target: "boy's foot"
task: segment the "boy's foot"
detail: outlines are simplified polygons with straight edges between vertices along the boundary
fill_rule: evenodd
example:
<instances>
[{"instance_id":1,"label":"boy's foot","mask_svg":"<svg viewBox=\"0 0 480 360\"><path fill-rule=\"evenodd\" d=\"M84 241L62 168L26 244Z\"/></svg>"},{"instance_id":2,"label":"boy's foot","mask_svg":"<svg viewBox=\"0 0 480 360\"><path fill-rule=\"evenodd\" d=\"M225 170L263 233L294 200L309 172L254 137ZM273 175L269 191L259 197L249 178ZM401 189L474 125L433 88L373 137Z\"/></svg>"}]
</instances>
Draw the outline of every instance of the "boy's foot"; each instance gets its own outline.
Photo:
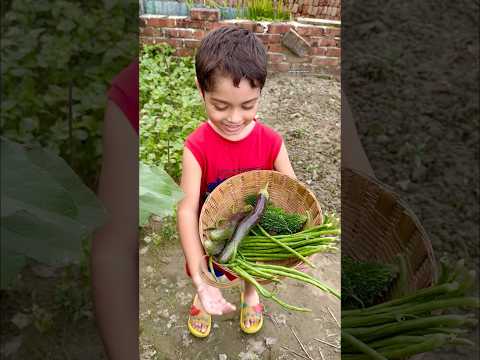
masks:
<instances>
[{"instance_id":1,"label":"boy's foot","mask_svg":"<svg viewBox=\"0 0 480 360\"><path fill-rule=\"evenodd\" d=\"M262 328L263 322L263 304L260 303L258 294L255 291L249 294L241 292L240 321L240 326L243 332L249 334L253 334L258 332Z\"/></svg>"},{"instance_id":2,"label":"boy's foot","mask_svg":"<svg viewBox=\"0 0 480 360\"><path fill-rule=\"evenodd\" d=\"M205 312L197 294L196 294L192 305L190 309L188 321L188 328L192 335L202 338L208 336L211 330L211 315Z\"/></svg>"}]
</instances>

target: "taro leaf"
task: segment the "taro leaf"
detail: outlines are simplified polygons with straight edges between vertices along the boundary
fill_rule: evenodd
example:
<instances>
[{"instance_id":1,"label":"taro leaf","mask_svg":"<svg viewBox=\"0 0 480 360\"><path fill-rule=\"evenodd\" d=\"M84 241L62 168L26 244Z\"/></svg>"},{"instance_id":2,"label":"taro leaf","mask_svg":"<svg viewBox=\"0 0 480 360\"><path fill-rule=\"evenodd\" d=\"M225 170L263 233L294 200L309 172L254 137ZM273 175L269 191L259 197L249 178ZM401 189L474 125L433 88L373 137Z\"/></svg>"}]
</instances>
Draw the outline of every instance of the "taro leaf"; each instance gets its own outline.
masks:
<instances>
[{"instance_id":1,"label":"taro leaf","mask_svg":"<svg viewBox=\"0 0 480 360\"><path fill-rule=\"evenodd\" d=\"M6 287L25 262L25 257L33 258L40 262L55 265L79 259L82 252L81 241L90 235L92 231L101 225L105 218L105 211L95 196L81 181L63 159L40 147L28 147L10 141L2 137L1 142L2 191L1 214L2 279L1 288Z\"/></svg>"},{"instance_id":2,"label":"taro leaf","mask_svg":"<svg viewBox=\"0 0 480 360\"><path fill-rule=\"evenodd\" d=\"M148 221L150 215L154 214L161 217L167 216L173 214L176 203L183 197L183 193L179 187L169 175L162 168L141 163L140 164L139 204L140 226L144 226Z\"/></svg>"}]
</instances>

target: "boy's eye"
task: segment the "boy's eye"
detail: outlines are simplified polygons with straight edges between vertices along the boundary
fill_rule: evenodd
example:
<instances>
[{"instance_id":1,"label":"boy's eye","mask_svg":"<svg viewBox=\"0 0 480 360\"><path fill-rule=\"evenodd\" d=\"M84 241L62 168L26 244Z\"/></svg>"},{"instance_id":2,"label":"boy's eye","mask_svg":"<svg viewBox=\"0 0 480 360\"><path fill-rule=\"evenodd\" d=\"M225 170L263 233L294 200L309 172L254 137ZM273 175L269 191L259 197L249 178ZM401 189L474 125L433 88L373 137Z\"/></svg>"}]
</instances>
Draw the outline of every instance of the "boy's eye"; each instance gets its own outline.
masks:
<instances>
[{"instance_id":1,"label":"boy's eye","mask_svg":"<svg viewBox=\"0 0 480 360\"><path fill-rule=\"evenodd\" d=\"M244 110L250 110L254 108L254 106L251 106L247 107L243 107Z\"/></svg>"},{"instance_id":2,"label":"boy's eye","mask_svg":"<svg viewBox=\"0 0 480 360\"><path fill-rule=\"evenodd\" d=\"M222 107L214 106L216 110L221 111L223 111L227 109L227 107Z\"/></svg>"}]
</instances>

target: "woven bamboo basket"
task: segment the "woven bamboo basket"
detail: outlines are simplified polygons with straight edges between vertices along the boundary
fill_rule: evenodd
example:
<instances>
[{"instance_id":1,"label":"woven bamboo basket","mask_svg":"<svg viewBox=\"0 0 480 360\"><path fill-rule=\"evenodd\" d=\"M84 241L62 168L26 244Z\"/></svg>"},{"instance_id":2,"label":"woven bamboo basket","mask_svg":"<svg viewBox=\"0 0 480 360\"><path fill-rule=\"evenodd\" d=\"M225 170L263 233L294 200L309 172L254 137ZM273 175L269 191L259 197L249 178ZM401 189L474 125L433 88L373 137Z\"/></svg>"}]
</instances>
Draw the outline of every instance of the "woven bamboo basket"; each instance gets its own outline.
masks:
<instances>
[{"instance_id":1,"label":"woven bamboo basket","mask_svg":"<svg viewBox=\"0 0 480 360\"><path fill-rule=\"evenodd\" d=\"M347 255L356 260L376 260L380 262L394 262L394 257L401 252L405 255L407 266L407 279L409 279L409 290L416 290L430 286L436 280L437 272L435 259L431 243L424 229L414 214L392 189L367 175L352 169L342 169L342 255ZM386 296L387 300L396 289L394 288Z\"/></svg>"},{"instance_id":2,"label":"woven bamboo basket","mask_svg":"<svg viewBox=\"0 0 480 360\"><path fill-rule=\"evenodd\" d=\"M311 224L320 225L323 221L323 214L319 203L314 194L301 182L287 175L272 170L253 170L236 175L226 180L216 187L208 197L202 207L199 220L199 233L202 245L207 238L206 229L213 227L221 219L227 219L234 213L240 211L245 205L244 198L250 194L255 194L268 183L269 200L276 206L283 208L285 211L305 214L309 213ZM240 279L219 283L210 274L202 273L203 279L215 287L229 287L237 285ZM271 262L272 263L292 267L301 268L303 264L302 260L294 259ZM229 272L221 265L215 262L216 266L224 271ZM262 284L270 281L262 280Z\"/></svg>"}]
</instances>

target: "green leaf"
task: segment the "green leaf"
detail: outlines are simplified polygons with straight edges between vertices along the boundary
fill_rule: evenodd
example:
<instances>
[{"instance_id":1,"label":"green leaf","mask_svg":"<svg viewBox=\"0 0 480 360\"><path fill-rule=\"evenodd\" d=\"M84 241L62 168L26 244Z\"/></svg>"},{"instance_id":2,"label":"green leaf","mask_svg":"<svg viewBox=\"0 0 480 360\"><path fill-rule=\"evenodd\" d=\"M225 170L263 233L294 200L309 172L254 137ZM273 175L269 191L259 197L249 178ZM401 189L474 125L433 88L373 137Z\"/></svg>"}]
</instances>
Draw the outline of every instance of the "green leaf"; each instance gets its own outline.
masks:
<instances>
[{"instance_id":1,"label":"green leaf","mask_svg":"<svg viewBox=\"0 0 480 360\"><path fill-rule=\"evenodd\" d=\"M167 173L162 168L154 166L147 165L141 162L140 167L139 203L140 211L140 226L144 226L148 222L148 218L153 214L161 217L173 214L176 203L183 197L183 193L179 187Z\"/></svg>"},{"instance_id":2,"label":"green leaf","mask_svg":"<svg viewBox=\"0 0 480 360\"><path fill-rule=\"evenodd\" d=\"M2 287L21 269L22 257L30 257L47 264L60 264L79 259L82 251L82 240L88 237L94 229L100 226L105 218L105 211L93 192L88 189L63 159L38 146L32 147L23 146L0 137L1 143L2 176L1 181L2 187L1 216L2 277L5 270L6 277L2 279ZM13 255L12 259L6 258Z\"/></svg>"},{"instance_id":3,"label":"green leaf","mask_svg":"<svg viewBox=\"0 0 480 360\"><path fill-rule=\"evenodd\" d=\"M76 208L74 203L64 188L58 186L50 175L34 164L28 158L26 148L20 145L9 141L2 137L1 140L1 156L2 176L1 180L2 188L2 212L12 207L19 207L29 211L34 211L39 208L51 211L56 211L61 212L70 216L74 216L76 212ZM8 205L11 199L15 200L15 205ZM48 193L48 197L44 196Z\"/></svg>"}]
</instances>

